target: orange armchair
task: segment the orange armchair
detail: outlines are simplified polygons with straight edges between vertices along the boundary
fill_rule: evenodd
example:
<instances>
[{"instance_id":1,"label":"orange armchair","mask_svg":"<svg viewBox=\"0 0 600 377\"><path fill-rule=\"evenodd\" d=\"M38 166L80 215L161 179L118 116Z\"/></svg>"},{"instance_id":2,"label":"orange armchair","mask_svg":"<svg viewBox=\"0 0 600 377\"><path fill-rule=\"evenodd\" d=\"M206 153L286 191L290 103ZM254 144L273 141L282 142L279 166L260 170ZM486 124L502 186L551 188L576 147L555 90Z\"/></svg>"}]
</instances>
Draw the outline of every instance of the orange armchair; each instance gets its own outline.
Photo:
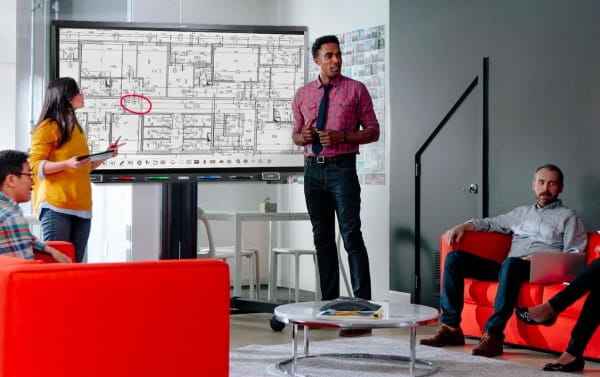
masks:
<instances>
[{"instance_id":1,"label":"orange armchair","mask_svg":"<svg viewBox=\"0 0 600 377\"><path fill-rule=\"evenodd\" d=\"M0 377L129 377L133 376L156 377L228 376L229 334L229 276L227 264L216 260L196 260L78 264L43 263L11 257L0 257Z\"/></svg>"}]
</instances>

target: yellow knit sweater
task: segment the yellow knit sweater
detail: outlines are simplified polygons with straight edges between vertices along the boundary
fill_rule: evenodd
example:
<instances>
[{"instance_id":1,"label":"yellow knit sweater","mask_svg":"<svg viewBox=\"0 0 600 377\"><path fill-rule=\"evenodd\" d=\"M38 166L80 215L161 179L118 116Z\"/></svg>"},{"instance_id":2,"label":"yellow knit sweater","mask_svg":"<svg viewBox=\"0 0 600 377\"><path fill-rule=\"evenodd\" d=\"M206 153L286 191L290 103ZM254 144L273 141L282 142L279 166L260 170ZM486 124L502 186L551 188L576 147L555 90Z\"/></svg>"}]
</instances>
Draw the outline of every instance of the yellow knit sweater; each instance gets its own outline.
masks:
<instances>
[{"instance_id":1,"label":"yellow knit sweater","mask_svg":"<svg viewBox=\"0 0 600 377\"><path fill-rule=\"evenodd\" d=\"M55 162L63 161L75 156L90 154L85 135L76 126L68 141L58 148L56 147L60 132L59 127L55 121L46 119L33 130L29 161L34 174L33 203L35 212L39 215L39 207L44 201L57 208L84 211L91 211L92 206L91 193L91 185L89 175L92 167L90 163L78 169L68 168L57 173L45 175L45 179L38 179L38 170L44 160Z\"/></svg>"}]
</instances>

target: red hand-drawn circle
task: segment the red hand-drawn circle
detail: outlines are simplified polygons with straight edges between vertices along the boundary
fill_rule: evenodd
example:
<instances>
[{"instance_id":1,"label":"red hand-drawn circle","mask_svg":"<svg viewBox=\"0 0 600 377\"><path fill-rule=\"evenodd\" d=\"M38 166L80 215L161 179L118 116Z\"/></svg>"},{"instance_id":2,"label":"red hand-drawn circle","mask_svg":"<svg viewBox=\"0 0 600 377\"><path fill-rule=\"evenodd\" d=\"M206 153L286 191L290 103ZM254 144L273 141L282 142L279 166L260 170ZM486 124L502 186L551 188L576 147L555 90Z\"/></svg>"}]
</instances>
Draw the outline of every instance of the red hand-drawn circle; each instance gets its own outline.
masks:
<instances>
[{"instance_id":1,"label":"red hand-drawn circle","mask_svg":"<svg viewBox=\"0 0 600 377\"><path fill-rule=\"evenodd\" d=\"M127 94L123 95L120 99L120 106L126 111L136 115L144 115L149 113L152 109L152 103L150 99L144 95L132 93L133 94ZM138 98L148 103L148 109L144 111L137 111L129 108L124 104L124 100L129 97Z\"/></svg>"}]
</instances>

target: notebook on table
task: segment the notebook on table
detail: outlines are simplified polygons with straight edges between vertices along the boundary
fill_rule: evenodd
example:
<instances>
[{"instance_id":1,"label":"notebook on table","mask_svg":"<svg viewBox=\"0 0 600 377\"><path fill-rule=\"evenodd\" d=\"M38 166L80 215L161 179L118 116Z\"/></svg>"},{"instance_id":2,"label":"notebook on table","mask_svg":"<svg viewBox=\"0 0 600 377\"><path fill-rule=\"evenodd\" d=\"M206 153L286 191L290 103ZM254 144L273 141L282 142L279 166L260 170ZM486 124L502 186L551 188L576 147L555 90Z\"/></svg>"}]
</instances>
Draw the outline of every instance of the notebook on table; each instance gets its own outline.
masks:
<instances>
[{"instance_id":1,"label":"notebook on table","mask_svg":"<svg viewBox=\"0 0 600 377\"><path fill-rule=\"evenodd\" d=\"M532 252L530 262L530 283L541 284L552 284L569 283L579 274L586 264L586 259L587 255L584 253L571 253L563 252L550 251L546 252Z\"/></svg>"}]
</instances>

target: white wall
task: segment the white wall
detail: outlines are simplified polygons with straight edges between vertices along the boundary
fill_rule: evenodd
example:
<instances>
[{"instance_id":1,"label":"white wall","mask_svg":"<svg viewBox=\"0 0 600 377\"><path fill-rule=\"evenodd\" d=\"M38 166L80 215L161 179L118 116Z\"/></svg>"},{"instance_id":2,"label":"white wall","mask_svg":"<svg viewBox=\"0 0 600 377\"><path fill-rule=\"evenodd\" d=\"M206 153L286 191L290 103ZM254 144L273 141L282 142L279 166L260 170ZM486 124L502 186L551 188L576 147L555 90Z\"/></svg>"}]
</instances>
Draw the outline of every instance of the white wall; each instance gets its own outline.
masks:
<instances>
[{"instance_id":1,"label":"white wall","mask_svg":"<svg viewBox=\"0 0 600 377\"><path fill-rule=\"evenodd\" d=\"M279 20L282 25L293 25L308 26L310 40L322 35L350 31L371 26L388 25L389 19L389 0L332 0L328 1L316 0L280 0L279 15Z\"/></svg>"},{"instance_id":2,"label":"white wall","mask_svg":"<svg viewBox=\"0 0 600 377\"><path fill-rule=\"evenodd\" d=\"M245 25L272 25L276 22L276 18L278 14L279 2L276 0L227 0L209 1L187 0L181 0L181 23L208 24Z\"/></svg>"},{"instance_id":3,"label":"white wall","mask_svg":"<svg viewBox=\"0 0 600 377\"><path fill-rule=\"evenodd\" d=\"M2 46L2 54L0 54L0 77L2 78L0 96L0 114L2 114L2 122L0 122L0 150L5 149L14 149L16 144L15 137L15 115L16 103L15 99L16 89L16 45L17 35L16 31L17 9L17 0L2 0L0 4L0 8L3 14L3 21L0 26L0 46Z\"/></svg>"},{"instance_id":4,"label":"white wall","mask_svg":"<svg viewBox=\"0 0 600 377\"><path fill-rule=\"evenodd\" d=\"M133 260L133 254L131 229L133 205L129 204L133 202L133 193L132 186L127 184L102 184L93 186L93 190L94 216L92 220L92 227L88 241L87 262L117 262ZM144 259L148 260L157 259L158 254L152 257L142 258L136 255L137 260ZM148 231L148 238L152 238L152 232Z\"/></svg>"}]
</instances>

